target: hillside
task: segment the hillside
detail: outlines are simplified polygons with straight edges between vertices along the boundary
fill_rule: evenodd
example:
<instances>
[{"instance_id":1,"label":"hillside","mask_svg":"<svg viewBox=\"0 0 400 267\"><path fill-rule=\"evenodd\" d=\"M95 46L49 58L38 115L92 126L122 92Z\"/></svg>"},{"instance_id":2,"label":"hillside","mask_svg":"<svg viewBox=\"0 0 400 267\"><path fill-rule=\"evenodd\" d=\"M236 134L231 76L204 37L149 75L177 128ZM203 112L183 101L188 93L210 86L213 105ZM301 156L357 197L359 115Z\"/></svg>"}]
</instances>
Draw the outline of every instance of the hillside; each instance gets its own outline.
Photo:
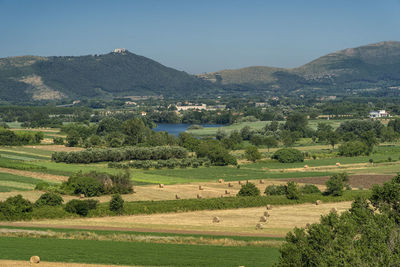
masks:
<instances>
[{"instance_id":1,"label":"hillside","mask_svg":"<svg viewBox=\"0 0 400 267\"><path fill-rule=\"evenodd\" d=\"M211 83L200 79L192 75L164 66L157 62L142 56L136 55L126 50L115 50L119 51L101 55L93 55L73 57L37 57L31 56L13 57L0 59L0 99L7 101L52 100L66 98L100 98L116 96L143 95L158 95L171 96L184 94L189 95L200 92L206 93L208 89L215 88Z\"/></svg>"},{"instance_id":2,"label":"hillside","mask_svg":"<svg viewBox=\"0 0 400 267\"><path fill-rule=\"evenodd\" d=\"M346 89L361 90L375 90L379 88L395 87L400 85L400 42L383 42L354 48L351 48L332 53L321 57L311 62L297 68L291 69L283 69L268 67L251 67L233 70L224 70L212 73L197 75L201 78L213 82L222 84L227 87L243 87L256 89L262 87L266 90L278 90L281 92L309 92L316 89L327 92L325 93L342 91Z\"/></svg>"}]
</instances>

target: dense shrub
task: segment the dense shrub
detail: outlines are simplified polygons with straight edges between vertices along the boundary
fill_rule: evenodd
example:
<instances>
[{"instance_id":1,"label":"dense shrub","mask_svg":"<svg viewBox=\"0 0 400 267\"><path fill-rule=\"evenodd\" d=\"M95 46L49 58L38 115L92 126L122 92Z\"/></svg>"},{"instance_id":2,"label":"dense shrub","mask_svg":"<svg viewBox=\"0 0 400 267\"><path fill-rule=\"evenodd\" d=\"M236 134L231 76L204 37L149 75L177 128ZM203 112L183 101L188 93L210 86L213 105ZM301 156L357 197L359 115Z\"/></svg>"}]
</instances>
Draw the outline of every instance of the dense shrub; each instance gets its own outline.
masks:
<instances>
[{"instance_id":1,"label":"dense shrub","mask_svg":"<svg viewBox=\"0 0 400 267\"><path fill-rule=\"evenodd\" d=\"M47 192L43 194L39 197L39 198L35 203L36 206L60 206L63 202L63 198L58 194L51 192Z\"/></svg>"},{"instance_id":2,"label":"dense shrub","mask_svg":"<svg viewBox=\"0 0 400 267\"><path fill-rule=\"evenodd\" d=\"M0 145L12 146L14 145L16 146L32 144L40 144L41 140L43 140L44 136L42 132L26 132L24 131L14 132L10 130L6 129L0 127Z\"/></svg>"},{"instance_id":3,"label":"dense shrub","mask_svg":"<svg viewBox=\"0 0 400 267\"><path fill-rule=\"evenodd\" d=\"M159 169L166 168L173 169L177 167L185 167L183 168L190 167L197 168L203 165L207 160L202 158L187 158L185 159L178 159L160 160L156 161L148 160L144 160L146 161L140 160L132 161L128 163L110 162L108 163L108 167L111 168L125 169L129 168L144 169L154 168Z\"/></svg>"},{"instance_id":4,"label":"dense shrub","mask_svg":"<svg viewBox=\"0 0 400 267\"><path fill-rule=\"evenodd\" d=\"M273 185L269 185L271 186L267 186L264 193L267 195L285 195L286 191L286 186L284 185L277 185L279 186Z\"/></svg>"},{"instance_id":5,"label":"dense shrub","mask_svg":"<svg viewBox=\"0 0 400 267\"><path fill-rule=\"evenodd\" d=\"M64 143L64 139L61 137L54 137L53 140L53 144L58 145L63 145Z\"/></svg>"},{"instance_id":6,"label":"dense shrub","mask_svg":"<svg viewBox=\"0 0 400 267\"><path fill-rule=\"evenodd\" d=\"M126 194L132 192L132 182L128 172L124 173L114 174L104 173L92 171L93 172L85 173L79 172L70 177L67 181L62 184L61 187L65 192L69 194L73 194L77 195L82 194L89 197L95 196L99 196L103 194L110 194L117 193Z\"/></svg>"},{"instance_id":7,"label":"dense shrub","mask_svg":"<svg viewBox=\"0 0 400 267\"><path fill-rule=\"evenodd\" d=\"M198 147L196 151L197 157L201 158L205 157L209 159L212 165L219 166L233 165L237 165L237 161L235 157L230 154L229 153L229 152L219 141L215 140L207 140L209 141L204 141L199 144Z\"/></svg>"},{"instance_id":8,"label":"dense shrub","mask_svg":"<svg viewBox=\"0 0 400 267\"><path fill-rule=\"evenodd\" d=\"M369 150L367 145L360 141L351 141L343 143L340 147L339 145L339 155L343 156L352 157L362 155L367 155L369 154Z\"/></svg>"},{"instance_id":9,"label":"dense shrub","mask_svg":"<svg viewBox=\"0 0 400 267\"><path fill-rule=\"evenodd\" d=\"M301 151L300 151L296 149L288 148L285 148L277 150L274 154L273 153L272 159L275 159L282 163L288 163L299 162L303 162L304 160L304 156Z\"/></svg>"},{"instance_id":10,"label":"dense shrub","mask_svg":"<svg viewBox=\"0 0 400 267\"><path fill-rule=\"evenodd\" d=\"M243 185L242 184L241 188L238 193L237 196L260 196L260 190L254 185L256 184L251 183L247 183Z\"/></svg>"},{"instance_id":11,"label":"dense shrub","mask_svg":"<svg viewBox=\"0 0 400 267\"><path fill-rule=\"evenodd\" d=\"M33 205L30 201L23 198L22 195L15 195L17 196L10 197L5 200L6 201L0 202L0 220L9 220L30 219L31 217L31 213L33 210Z\"/></svg>"},{"instance_id":12,"label":"dense shrub","mask_svg":"<svg viewBox=\"0 0 400 267\"><path fill-rule=\"evenodd\" d=\"M316 186L312 184L307 184L301 187L300 188L300 192L304 194L310 194L317 193L321 193L320 189Z\"/></svg>"},{"instance_id":13,"label":"dense shrub","mask_svg":"<svg viewBox=\"0 0 400 267\"><path fill-rule=\"evenodd\" d=\"M120 195L118 194L114 194L111 199L109 205L109 207L110 211L117 212L115 213L121 214L123 211L124 205L124 201Z\"/></svg>"},{"instance_id":14,"label":"dense shrub","mask_svg":"<svg viewBox=\"0 0 400 267\"><path fill-rule=\"evenodd\" d=\"M77 152L56 152L52 154L52 160L56 162L75 163L91 163L109 161L117 162L127 160L165 160L175 158L185 158L189 155L187 151L184 147L170 146L160 146L158 147L135 147L113 148L100 149L102 148L88 149Z\"/></svg>"},{"instance_id":15,"label":"dense shrub","mask_svg":"<svg viewBox=\"0 0 400 267\"><path fill-rule=\"evenodd\" d=\"M34 189L37 190L42 190L40 191L47 190L50 186L50 184L46 182L40 182L36 184Z\"/></svg>"},{"instance_id":16,"label":"dense shrub","mask_svg":"<svg viewBox=\"0 0 400 267\"><path fill-rule=\"evenodd\" d=\"M87 216L89 210L96 209L98 202L99 201L93 200L77 200L75 199L68 202L67 203L65 207L65 210L70 213L74 213L83 216Z\"/></svg>"}]
</instances>

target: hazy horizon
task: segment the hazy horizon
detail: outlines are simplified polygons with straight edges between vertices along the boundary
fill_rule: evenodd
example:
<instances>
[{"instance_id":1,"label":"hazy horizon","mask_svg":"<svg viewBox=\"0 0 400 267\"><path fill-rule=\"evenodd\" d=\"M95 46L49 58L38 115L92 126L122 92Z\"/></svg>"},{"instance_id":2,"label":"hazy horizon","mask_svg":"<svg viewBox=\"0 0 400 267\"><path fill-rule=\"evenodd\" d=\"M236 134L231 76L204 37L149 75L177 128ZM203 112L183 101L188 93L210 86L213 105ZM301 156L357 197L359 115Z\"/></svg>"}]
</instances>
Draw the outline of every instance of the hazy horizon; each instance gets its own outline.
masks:
<instances>
[{"instance_id":1,"label":"hazy horizon","mask_svg":"<svg viewBox=\"0 0 400 267\"><path fill-rule=\"evenodd\" d=\"M0 28L3 35L0 44L0 57L29 55L48 56L72 56L109 53L115 48L125 48L133 53L150 58L167 66L191 73L199 73L253 66L265 66L291 68L300 66L326 54L347 48L360 46L383 41L397 41L399 34L400 19L396 14L400 7L400 2L393 0L382 3L374 1L333 2L311 1L300 3L293 1L268 2L262 1L204 1L200 3L188 1L82 1L20 1L0 0Z\"/></svg>"}]
</instances>

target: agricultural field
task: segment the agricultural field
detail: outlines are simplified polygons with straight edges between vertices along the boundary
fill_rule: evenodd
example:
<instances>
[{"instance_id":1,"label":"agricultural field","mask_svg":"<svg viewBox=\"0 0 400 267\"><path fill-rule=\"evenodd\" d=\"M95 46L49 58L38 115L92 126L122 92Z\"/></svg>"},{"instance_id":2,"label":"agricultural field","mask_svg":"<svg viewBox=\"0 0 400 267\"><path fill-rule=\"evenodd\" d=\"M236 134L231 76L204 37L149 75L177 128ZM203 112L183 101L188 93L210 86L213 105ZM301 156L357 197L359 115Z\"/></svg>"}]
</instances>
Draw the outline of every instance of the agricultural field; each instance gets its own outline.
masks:
<instances>
[{"instance_id":1,"label":"agricultural field","mask_svg":"<svg viewBox=\"0 0 400 267\"><path fill-rule=\"evenodd\" d=\"M279 246L283 243L285 235L295 227L305 227L320 220L321 215L326 215L333 209L340 214L350 208L352 200L359 196L367 196L371 187L389 180L397 173L400 166L400 145L394 142L377 145L369 156L342 157L337 154L338 149L325 144L314 143L310 138L302 138L295 147L309 156L303 162L281 163L268 158L279 148L261 148L264 158L255 162L244 160L244 149L230 152L239 159L239 166L223 166L172 168L126 169L110 168L106 162L83 164L71 164L51 161L51 155L56 152L78 152L84 148L49 144L0 147L0 202L18 194L35 203L45 191L35 190L35 186L44 182L56 187L77 172L97 171L114 175L119 173L128 172L134 188L134 193L121 195L125 205L125 214L116 216L108 211L111 195L94 196L89 199L99 200L99 208L85 217L65 215L61 218L36 218L14 222L0 222L0 249L7 252L0 255L0 264L13 262L21 265L33 255L40 255L44 264L81 263L79 264L146 266L272 266L279 258ZM347 191L341 198L314 194L290 201L284 196L262 197L254 202L237 200L237 195L243 184L254 183L263 195L266 186L284 186L290 181L296 182L298 186L313 184L321 191L326 191L326 182L330 176L345 172L349 175L349 184L353 190ZM63 194L64 203L81 197ZM266 122L248 123L250 127L263 128ZM225 127L230 130L240 129L243 125L234 125ZM60 135L55 129L46 133L56 136ZM272 203L272 209L266 210L266 203ZM269 215L266 222L262 219L266 211ZM168 257L178 251L180 257ZM318 200L323 202L318 205L314 204ZM339 126L332 121L333 128ZM261 223L262 229L255 228ZM217 130L209 127L210 132Z\"/></svg>"}]
</instances>

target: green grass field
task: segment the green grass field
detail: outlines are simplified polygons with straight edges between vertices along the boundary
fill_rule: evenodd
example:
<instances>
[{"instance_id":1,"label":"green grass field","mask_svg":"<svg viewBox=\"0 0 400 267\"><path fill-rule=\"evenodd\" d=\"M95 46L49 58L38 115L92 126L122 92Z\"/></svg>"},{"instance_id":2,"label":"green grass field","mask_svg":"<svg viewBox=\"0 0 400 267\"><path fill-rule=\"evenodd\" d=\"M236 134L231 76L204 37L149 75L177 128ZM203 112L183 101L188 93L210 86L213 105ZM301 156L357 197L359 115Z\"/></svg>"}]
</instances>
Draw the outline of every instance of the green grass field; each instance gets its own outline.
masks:
<instances>
[{"instance_id":1,"label":"green grass field","mask_svg":"<svg viewBox=\"0 0 400 267\"><path fill-rule=\"evenodd\" d=\"M43 180L27 177L21 176L5 173L0 173L0 192L4 192L19 191L33 190L36 184L40 182L43 182Z\"/></svg>"},{"instance_id":2,"label":"green grass field","mask_svg":"<svg viewBox=\"0 0 400 267\"><path fill-rule=\"evenodd\" d=\"M136 242L105 241L89 240L76 240L45 238L0 237L0 259L23 260L29 259L33 255L38 255L44 261L108 264L154 266L237 266L242 265L247 266L270 266L278 260L279 256L278 248L250 247L230 247L202 245L163 244Z\"/></svg>"}]
</instances>

